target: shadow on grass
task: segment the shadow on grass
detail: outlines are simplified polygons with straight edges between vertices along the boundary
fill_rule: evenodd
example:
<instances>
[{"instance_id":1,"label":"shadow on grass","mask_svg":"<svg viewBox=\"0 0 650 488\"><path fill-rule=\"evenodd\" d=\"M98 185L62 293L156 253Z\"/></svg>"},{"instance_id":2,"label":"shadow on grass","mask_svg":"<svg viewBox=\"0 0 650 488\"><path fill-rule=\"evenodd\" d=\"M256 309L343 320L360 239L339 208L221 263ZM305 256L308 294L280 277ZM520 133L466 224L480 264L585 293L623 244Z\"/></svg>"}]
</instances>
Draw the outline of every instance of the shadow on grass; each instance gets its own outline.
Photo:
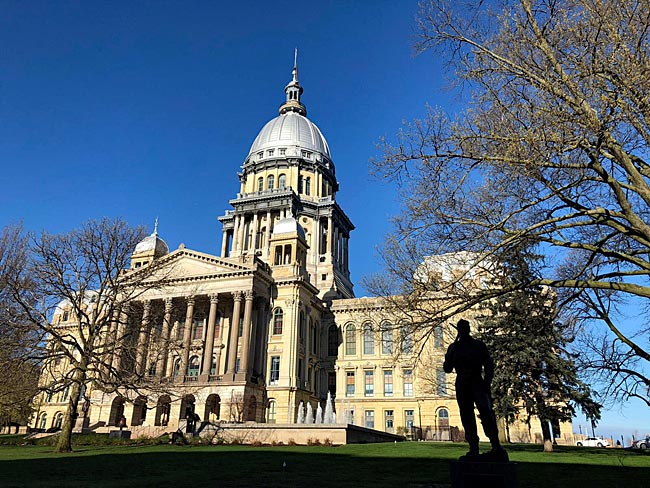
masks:
<instances>
[{"instance_id":1,"label":"shadow on grass","mask_svg":"<svg viewBox=\"0 0 650 488\"><path fill-rule=\"evenodd\" d=\"M54 455L50 448L39 446L2 448L0 455L0 486L68 487L191 486L234 487L361 487L365 486L410 488L438 484L449 485L449 461L455 459L464 452L465 446L458 444L409 443L402 445L382 444L343 446L334 448L318 447L277 447L255 448L244 446L179 447L173 446L111 447L101 448L81 447L72 455ZM616 460L606 451L598 453L568 449L565 460L554 454L540 454L540 446L527 447L513 446L509 450L513 459L518 462L519 487L598 487L639 486L640 480L647 480L650 472L650 458L644 467L627 467L613 464ZM608 465L570 463L571 458L583 456L606 460ZM13 456L8 450L16 450Z\"/></svg>"}]
</instances>

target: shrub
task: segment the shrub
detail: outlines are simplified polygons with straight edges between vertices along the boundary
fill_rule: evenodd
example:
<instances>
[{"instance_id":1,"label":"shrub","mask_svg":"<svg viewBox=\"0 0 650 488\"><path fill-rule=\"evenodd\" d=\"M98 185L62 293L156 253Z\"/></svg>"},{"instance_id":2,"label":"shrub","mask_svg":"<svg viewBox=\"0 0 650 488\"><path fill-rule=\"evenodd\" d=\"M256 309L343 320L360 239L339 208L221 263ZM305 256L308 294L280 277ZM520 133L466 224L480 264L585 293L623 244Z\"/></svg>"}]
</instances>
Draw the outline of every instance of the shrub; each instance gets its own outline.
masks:
<instances>
[{"instance_id":1,"label":"shrub","mask_svg":"<svg viewBox=\"0 0 650 488\"><path fill-rule=\"evenodd\" d=\"M288 445L291 446L296 446L297 444L294 439L293 440L292 438L288 440Z\"/></svg>"},{"instance_id":2,"label":"shrub","mask_svg":"<svg viewBox=\"0 0 650 488\"><path fill-rule=\"evenodd\" d=\"M328 438L327 438L323 441L322 445L325 446L329 447L333 447L333 445L334 445L332 440Z\"/></svg>"}]
</instances>

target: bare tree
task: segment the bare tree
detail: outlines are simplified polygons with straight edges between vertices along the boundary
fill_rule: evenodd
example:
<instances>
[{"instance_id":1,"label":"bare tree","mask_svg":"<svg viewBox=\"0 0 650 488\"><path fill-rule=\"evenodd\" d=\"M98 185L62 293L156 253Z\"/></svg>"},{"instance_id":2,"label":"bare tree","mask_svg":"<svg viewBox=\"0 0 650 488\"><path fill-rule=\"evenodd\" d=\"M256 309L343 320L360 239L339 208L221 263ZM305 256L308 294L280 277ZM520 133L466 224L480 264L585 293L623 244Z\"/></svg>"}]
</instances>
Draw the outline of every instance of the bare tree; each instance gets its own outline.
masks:
<instances>
[{"instance_id":1,"label":"bare tree","mask_svg":"<svg viewBox=\"0 0 650 488\"><path fill-rule=\"evenodd\" d=\"M374 281L372 289L383 294L400 292L402 308L422 308L423 297L443 294L447 297L421 326L428 327L511 290L544 285L557 289L559 305L573 307L572 312L592 324L594 318L605 324L616 345L620 362L607 377L619 395L640 395L647 404L650 384L647 313L638 313L632 334L625 334L614 308L616 303L650 298L650 166L647 160L650 137L650 2L646 0L571 0L526 0L502 2L502 9L493 12L494 3L478 1L470 5L432 0L423 3L420 14L418 51L433 51L450 67L469 102L465 111L452 118L433 108L425 119L405 125L395 144L383 140L383 157L373 162L376 174L399 183L404 206L384 252L389 277ZM547 257L531 282L512 283L506 290L464 285L475 269L486 271L509 249L531 244ZM467 251L472 265L445 279L421 271L426 256Z\"/></svg>"},{"instance_id":2,"label":"bare tree","mask_svg":"<svg viewBox=\"0 0 650 488\"><path fill-rule=\"evenodd\" d=\"M89 385L111 392L133 392L135 397L157 387L148 378L144 370L133 363L140 337L148 332L146 321L128 320L128 307L137 307L137 298L147 291L164 285L165 280L156 261L135 270L128 271L130 257L136 245L144 236L143 228L131 228L124 221L104 219L100 221L89 221L79 228L62 235L43 234L35 240L25 253L25 266L6 283L14 302L20 308L22 316L32 328L39 331L45 340L37 343L40 348L32 354L42 363L41 388L49 392L66 391L68 401L57 446L58 453L71 451L71 435L85 389Z\"/></svg>"}]
</instances>

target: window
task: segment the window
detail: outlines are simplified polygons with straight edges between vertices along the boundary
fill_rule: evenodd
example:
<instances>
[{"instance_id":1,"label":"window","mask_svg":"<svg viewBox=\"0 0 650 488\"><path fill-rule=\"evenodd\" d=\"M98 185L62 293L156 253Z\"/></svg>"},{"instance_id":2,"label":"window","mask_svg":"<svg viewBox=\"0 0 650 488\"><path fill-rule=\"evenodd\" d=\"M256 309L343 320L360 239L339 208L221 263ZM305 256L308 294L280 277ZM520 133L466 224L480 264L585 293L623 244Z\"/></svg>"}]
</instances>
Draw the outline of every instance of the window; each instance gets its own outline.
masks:
<instances>
[{"instance_id":1,"label":"window","mask_svg":"<svg viewBox=\"0 0 650 488\"><path fill-rule=\"evenodd\" d=\"M243 323L244 319L243 315L239 317L238 333L238 337L240 337L240 339L243 335Z\"/></svg>"},{"instance_id":2,"label":"window","mask_svg":"<svg viewBox=\"0 0 650 488\"><path fill-rule=\"evenodd\" d=\"M437 386L436 390L438 395L442 396L447 395L447 380L445 371L442 369L437 369L436 376L436 380Z\"/></svg>"},{"instance_id":3,"label":"window","mask_svg":"<svg viewBox=\"0 0 650 488\"><path fill-rule=\"evenodd\" d=\"M63 420L63 414L62 412L58 412L55 416L53 427L58 430L61 429L62 424Z\"/></svg>"},{"instance_id":4,"label":"window","mask_svg":"<svg viewBox=\"0 0 650 488\"><path fill-rule=\"evenodd\" d=\"M299 338L301 342L304 340L305 336L305 331L306 325L305 327L306 321L305 316L303 311L299 311Z\"/></svg>"},{"instance_id":5,"label":"window","mask_svg":"<svg viewBox=\"0 0 650 488\"><path fill-rule=\"evenodd\" d=\"M40 417L40 421L38 427L39 429L44 430L46 429L47 421L47 416L44 412Z\"/></svg>"},{"instance_id":6,"label":"window","mask_svg":"<svg viewBox=\"0 0 650 488\"><path fill-rule=\"evenodd\" d=\"M258 151L257 155L259 159L263 158L263 151L259 152Z\"/></svg>"},{"instance_id":7,"label":"window","mask_svg":"<svg viewBox=\"0 0 650 488\"><path fill-rule=\"evenodd\" d=\"M385 424L385 430L390 433L393 432L394 426L394 410L385 410L384 412Z\"/></svg>"},{"instance_id":8,"label":"window","mask_svg":"<svg viewBox=\"0 0 650 488\"><path fill-rule=\"evenodd\" d=\"M366 410L365 413L365 427L368 428L374 429L374 411L372 410Z\"/></svg>"},{"instance_id":9,"label":"window","mask_svg":"<svg viewBox=\"0 0 650 488\"><path fill-rule=\"evenodd\" d=\"M237 357L236 362L235 372L238 373L240 369L240 358L238 358Z\"/></svg>"},{"instance_id":10,"label":"window","mask_svg":"<svg viewBox=\"0 0 650 488\"><path fill-rule=\"evenodd\" d=\"M299 175L298 180L298 192L299 194L303 192L303 176L301 175Z\"/></svg>"},{"instance_id":11,"label":"window","mask_svg":"<svg viewBox=\"0 0 650 488\"><path fill-rule=\"evenodd\" d=\"M69 313L68 311L64 311L63 314L63 319L61 319L65 322L69 320Z\"/></svg>"},{"instance_id":12,"label":"window","mask_svg":"<svg viewBox=\"0 0 650 488\"><path fill-rule=\"evenodd\" d=\"M271 157L274 156L274 149L271 149L267 150L267 156Z\"/></svg>"},{"instance_id":13,"label":"window","mask_svg":"<svg viewBox=\"0 0 650 488\"><path fill-rule=\"evenodd\" d=\"M282 334L283 324L283 311L281 308L277 308L274 313L273 328L273 335L278 335Z\"/></svg>"},{"instance_id":14,"label":"window","mask_svg":"<svg viewBox=\"0 0 650 488\"><path fill-rule=\"evenodd\" d=\"M404 392L404 396L413 396L413 379L412 370L410 369L407 369L403 370Z\"/></svg>"},{"instance_id":15,"label":"window","mask_svg":"<svg viewBox=\"0 0 650 488\"><path fill-rule=\"evenodd\" d=\"M278 180L278 188L281 189L286 189L286 175L284 174L280 174Z\"/></svg>"},{"instance_id":16,"label":"window","mask_svg":"<svg viewBox=\"0 0 650 488\"><path fill-rule=\"evenodd\" d=\"M260 192L264 190L264 180L261 176L259 179L258 177L258 191L260 191Z\"/></svg>"},{"instance_id":17,"label":"window","mask_svg":"<svg viewBox=\"0 0 650 488\"><path fill-rule=\"evenodd\" d=\"M336 372L334 372L330 371L329 373L328 371L328 390L330 394L334 397L336 396Z\"/></svg>"},{"instance_id":18,"label":"window","mask_svg":"<svg viewBox=\"0 0 650 488\"><path fill-rule=\"evenodd\" d=\"M338 353L338 330L337 326L333 324L329 327L328 332L328 356L336 356Z\"/></svg>"},{"instance_id":19,"label":"window","mask_svg":"<svg viewBox=\"0 0 650 488\"><path fill-rule=\"evenodd\" d=\"M311 318L309 319L310 325L310 334L312 345L312 354L316 354L317 350L317 344L318 340L317 335L317 325L314 324Z\"/></svg>"},{"instance_id":20,"label":"window","mask_svg":"<svg viewBox=\"0 0 650 488\"><path fill-rule=\"evenodd\" d=\"M303 158L311 159L312 155L312 153L308 151L302 149L301 154Z\"/></svg>"},{"instance_id":21,"label":"window","mask_svg":"<svg viewBox=\"0 0 650 488\"><path fill-rule=\"evenodd\" d=\"M193 322L192 327L193 331L192 338L194 340L201 340L203 336L204 323L204 319L194 319Z\"/></svg>"},{"instance_id":22,"label":"window","mask_svg":"<svg viewBox=\"0 0 650 488\"><path fill-rule=\"evenodd\" d=\"M199 367L200 363L199 358L198 356L192 356L189 361L187 373L188 376L198 376L199 374Z\"/></svg>"},{"instance_id":23,"label":"window","mask_svg":"<svg viewBox=\"0 0 650 488\"><path fill-rule=\"evenodd\" d=\"M61 402L66 402L68 398L70 388L68 385L63 391L60 401Z\"/></svg>"},{"instance_id":24,"label":"window","mask_svg":"<svg viewBox=\"0 0 650 488\"><path fill-rule=\"evenodd\" d=\"M180 358L176 358L174 361L173 374L174 376L178 376L180 371Z\"/></svg>"},{"instance_id":25,"label":"window","mask_svg":"<svg viewBox=\"0 0 650 488\"><path fill-rule=\"evenodd\" d=\"M269 190L273 190L274 188L274 182L275 178L274 175L269 175L267 178L267 189Z\"/></svg>"},{"instance_id":26,"label":"window","mask_svg":"<svg viewBox=\"0 0 650 488\"><path fill-rule=\"evenodd\" d=\"M276 423L276 400L272 399L270 399L268 403L267 416L267 423L272 423L272 424Z\"/></svg>"},{"instance_id":27,"label":"window","mask_svg":"<svg viewBox=\"0 0 650 488\"><path fill-rule=\"evenodd\" d=\"M364 355L374 355L374 336L371 323L366 323L363 328L363 351Z\"/></svg>"},{"instance_id":28,"label":"window","mask_svg":"<svg viewBox=\"0 0 650 488\"><path fill-rule=\"evenodd\" d=\"M210 373L210 375L216 375L217 368L216 357L214 354L212 357L212 359Z\"/></svg>"},{"instance_id":29,"label":"window","mask_svg":"<svg viewBox=\"0 0 650 488\"><path fill-rule=\"evenodd\" d=\"M355 375L354 371L347 371L346 374L346 397L350 397L354 396L355 392Z\"/></svg>"},{"instance_id":30,"label":"window","mask_svg":"<svg viewBox=\"0 0 650 488\"><path fill-rule=\"evenodd\" d=\"M277 385L279 381L280 361L280 356L272 356L271 359L269 382L270 385Z\"/></svg>"},{"instance_id":31,"label":"window","mask_svg":"<svg viewBox=\"0 0 650 488\"><path fill-rule=\"evenodd\" d=\"M374 396L374 376L373 371L366 371L364 372L365 380L365 396L370 397Z\"/></svg>"},{"instance_id":32,"label":"window","mask_svg":"<svg viewBox=\"0 0 650 488\"><path fill-rule=\"evenodd\" d=\"M401 348L403 354L412 354L413 350L413 343L411 331L407 325L402 325L401 330Z\"/></svg>"},{"instance_id":33,"label":"window","mask_svg":"<svg viewBox=\"0 0 650 488\"><path fill-rule=\"evenodd\" d=\"M436 326L434 329L433 333L434 339L434 347L439 347L439 348L444 346L443 335L443 330L441 326Z\"/></svg>"},{"instance_id":34,"label":"window","mask_svg":"<svg viewBox=\"0 0 650 488\"><path fill-rule=\"evenodd\" d=\"M438 418L441 419L448 419L449 417L448 410L444 408L441 408L438 412Z\"/></svg>"},{"instance_id":35,"label":"window","mask_svg":"<svg viewBox=\"0 0 650 488\"><path fill-rule=\"evenodd\" d=\"M384 370L383 374L384 376L384 396L393 396L393 371L391 370Z\"/></svg>"},{"instance_id":36,"label":"window","mask_svg":"<svg viewBox=\"0 0 650 488\"><path fill-rule=\"evenodd\" d=\"M46 396L45 402L46 401L48 403L52 402L53 394L53 392L52 391L47 391Z\"/></svg>"},{"instance_id":37,"label":"window","mask_svg":"<svg viewBox=\"0 0 650 488\"><path fill-rule=\"evenodd\" d=\"M345 343L346 341L345 350L345 355L356 355L356 343L355 338L356 329L353 324L346 325Z\"/></svg>"},{"instance_id":38,"label":"window","mask_svg":"<svg viewBox=\"0 0 650 488\"><path fill-rule=\"evenodd\" d=\"M409 431L413 429L414 423L414 410L406 410L404 411L405 417L405 426Z\"/></svg>"},{"instance_id":39,"label":"window","mask_svg":"<svg viewBox=\"0 0 650 488\"><path fill-rule=\"evenodd\" d=\"M389 322L382 325L382 354L389 355L393 353L393 333L392 326Z\"/></svg>"},{"instance_id":40,"label":"window","mask_svg":"<svg viewBox=\"0 0 650 488\"><path fill-rule=\"evenodd\" d=\"M286 155L286 148L279 148L279 155L283 156Z\"/></svg>"},{"instance_id":41,"label":"window","mask_svg":"<svg viewBox=\"0 0 650 488\"><path fill-rule=\"evenodd\" d=\"M311 178L309 177L308 176L305 180L305 193L308 197L310 195L311 189Z\"/></svg>"}]
</instances>

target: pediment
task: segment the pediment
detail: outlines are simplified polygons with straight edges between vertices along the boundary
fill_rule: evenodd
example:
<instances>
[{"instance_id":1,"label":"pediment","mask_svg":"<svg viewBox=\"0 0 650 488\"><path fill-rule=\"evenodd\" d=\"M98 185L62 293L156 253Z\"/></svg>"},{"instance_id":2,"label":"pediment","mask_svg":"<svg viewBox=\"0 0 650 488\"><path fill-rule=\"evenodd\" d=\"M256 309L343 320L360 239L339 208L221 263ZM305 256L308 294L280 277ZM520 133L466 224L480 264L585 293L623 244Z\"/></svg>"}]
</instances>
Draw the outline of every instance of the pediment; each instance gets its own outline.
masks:
<instances>
[{"instance_id":1,"label":"pediment","mask_svg":"<svg viewBox=\"0 0 650 488\"><path fill-rule=\"evenodd\" d=\"M216 256L187 249L179 249L158 260L156 272L153 279L162 278L166 280L172 280L221 275L235 275L254 271L255 267L253 263L242 263L238 258L223 258Z\"/></svg>"}]
</instances>

